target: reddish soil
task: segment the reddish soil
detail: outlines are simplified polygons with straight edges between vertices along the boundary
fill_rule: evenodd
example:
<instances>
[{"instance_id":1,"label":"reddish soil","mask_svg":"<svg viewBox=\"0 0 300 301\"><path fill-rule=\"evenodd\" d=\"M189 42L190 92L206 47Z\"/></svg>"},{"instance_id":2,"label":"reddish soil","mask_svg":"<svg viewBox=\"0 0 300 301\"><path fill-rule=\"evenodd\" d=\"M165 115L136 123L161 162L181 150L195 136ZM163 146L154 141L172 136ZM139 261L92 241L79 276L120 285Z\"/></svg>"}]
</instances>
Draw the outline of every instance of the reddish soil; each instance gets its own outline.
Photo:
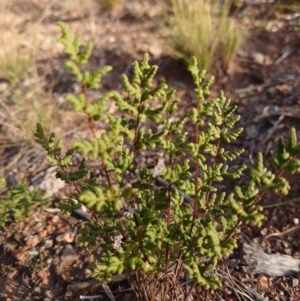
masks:
<instances>
[{"instance_id":1,"label":"reddish soil","mask_svg":"<svg viewBox=\"0 0 300 301\"><path fill-rule=\"evenodd\" d=\"M244 127L244 131L236 146L247 149L243 157L244 162L250 162L258 151L262 151L267 159L274 152L276 139L280 136L286 136L291 127L295 127L300 134L300 76L300 37L294 26L299 24L299 14L292 10L276 11L268 16L272 4L261 0L244 1L242 7L245 16L243 26L249 31L249 35L237 57L228 70L223 70L215 66L209 72L217 77L212 87L212 95L216 95L221 88L238 108L238 113L242 116L240 124ZM85 223L76 216L67 217L58 211L52 211L36 208L25 221L8 223L7 227L0 230L0 300L79 300L79 296L104 294L103 288L99 285L90 286L84 289L68 290L68 284L88 280L87 267L93 260L92 252L78 245L77 232ZM160 8L154 1L138 2L131 1L119 5L111 11L105 11L91 3L70 9L56 4L50 8L51 12L39 23L45 35L59 36L59 29L54 25L57 20L64 20L72 32L82 35L84 40L91 37L95 43L95 47L90 68L108 64L114 66L114 71L104 79L103 89L121 89L120 74L129 72L132 61L141 58L144 52L150 53L152 62L159 66L159 76L165 76L170 86L178 86L178 95L188 100L192 89L191 79L184 65L164 53L163 40L150 17L152 12ZM300 229L283 236L277 236L262 240L270 233L281 232L298 225L300 217L300 206L297 201L286 205L270 207L264 210L265 218L260 229L248 226L243 228L242 238L257 242L267 250L300 258ZM74 80L62 66L63 58L61 47L55 46L53 51L37 53L36 63L41 77L45 80L44 89L53 98L61 98L67 92L77 90ZM240 270L233 270L232 274L270 300L300 300L299 274L292 277L271 277L264 275L250 275ZM36 148L32 155L22 151L26 165L16 163L8 169L3 168L4 176L19 179L26 177L30 183L38 172L47 173L48 167L46 161L31 162L32 157L39 157L40 148ZM236 289L225 286L218 290L206 292L198 288L193 300L242 300L241 295L236 293ZM268 195L262 200L261 205L269 205L290 200L299 196L299 179L296 175L289 177L292 187L290 196L273 199ZM111 286L111 289L117 300L131 300L134 296L125 281ZM19 6L15 8L16 12L22 13L27 21L37 10L35 2L26 1L22 10ZM52 195L53 203L59 201L69 191L65 188ZM69 136L73 137L85 131L83 126L80 122L78 131L71 131ZM8 158L13 157L16 153L8 155L2 165L6 167ZM232 256L241 259L241 255L238 249ZM58 236L70 234L71 238Z\"/></svg>"}]
</instances>

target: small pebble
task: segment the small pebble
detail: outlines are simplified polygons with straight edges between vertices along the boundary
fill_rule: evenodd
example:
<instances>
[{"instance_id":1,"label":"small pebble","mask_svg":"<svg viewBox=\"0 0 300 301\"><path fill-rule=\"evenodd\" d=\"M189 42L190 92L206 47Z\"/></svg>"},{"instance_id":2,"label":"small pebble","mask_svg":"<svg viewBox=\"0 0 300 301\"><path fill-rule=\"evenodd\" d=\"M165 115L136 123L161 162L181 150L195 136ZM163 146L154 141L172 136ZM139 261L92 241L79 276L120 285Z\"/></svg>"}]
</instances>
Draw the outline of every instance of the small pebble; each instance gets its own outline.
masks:
<instances>
[{"instance_id":1,"label":"small pebble","mask_svg":"<svg viewBox=\"0 0 300 301\"><path fill-rule=\"evenodd\" d=\"M282 241L282 247L285 249L289 248L289 246L287 242L286 241Z\"/></svg>"},{"instance_id":2,"label":"small pebble","mask_svg":"<svg viewBox=\"0 0 300 301\"><path fill-rule=\"evenodd\" d=\"M265 57L263 53L257 52L253 52L252 54L251 52L251 57L252 57L255 63L262 64L264 63Z\"/></svg>"},{"instance_id":3,"label":"small pebble","mask_svg":"<svg viewBox=\"0 0 300 301\"><path fill-rule=\"evenodd\" d=\"M92 271L90 269L86 268L84 271L85 276L86 278L90 278L92 274Z\"/></svg>"},{"instance_id":4,"label":"small pebble","mask_svg":"<svg viewBox=\"0 0 300 301\"><path fill-rule=\"evenodd\" d=\"M295 253L294 251L293 257L296 259L300 259L300 251L296 251Z\"/></svg>"},{"instance_id":5,"label":"small pebble","mask_svg":"<svg viewBox=\"0 0 300 301\"><path fill-rule=\"evenodd\" d=\"M52 222L56 224L57 223L62 223L61 219L56 215L52 216Z\"/></svg>"},{"instance_id":6,"label":"small pebble","mask_svg":"<svg viewBox=\"0 0 300 301\"><path fill-rule=\"evenodd\" d=\"M39 230L40 229L44 226L44 225L45 224L40 221L38 221L37 223L36 221L35 228Z\"/></svg>"},{"instance_id":7,"label":"small pebble","mask_svg":"<svg viewBox=\"0 0 300 301\"><path fill-rule=\"evenodd\" d=\"M45 229L41 231L38 233L38 235L41 240L45 238L48 234L47 230Z\"/></svg>"},{"instance_id":8,"label":"small pebble","mask_svg":"<svg viewBox=\"0 0 300 301\"><path fill-rule=\"evenodd\" d=\"M39 242L39 238L38 235L31 235L27 238L26 242L26 246L30 248L32 248L36 246Z\"/></svg>"},{"instance_id":9,"label":"small pebble","mask_svg":"<svg viewBox=\"0 0 300 301\"><path fill-rule=\"evenodd\" d=\"M1 81L0 84L0 92L3 92L7 90L9 86L9 83L4 81Z\"/></svg>"},{"instance_id":10,"label":"small pebble","mask_svg":"<svg viewBox=\"0 0 300 301\"><path fill-rule=\"evenodd\" d=\"M298 287L299 285L299 279L295 278L292 278L292 288Z\"/></svg>"},{"instance_id":11,"label":"small pebble","mask_svg":"<svg viewBox=\"0 0 300 301\"><path fill-rule=\"evenodd\" d=\"M35 286L33 290L34 293L37 294L41 294L41 287L37 286Z\"/></svg>"},{"instance_id":12,"label":"small pebble","mask_svg":"<svg viewBox=\"0 0 300 301\"><path fill-rule=\"evenodd\" d=\"M269 287L270 285L268 278L266 276L262 276L259 281L259 282L262 288L263 287Z\"/></svg>"},{"instance_id":13,"label":"small pebble","mask_svg":"<svg viewBox=\"0 0 300 301\"><path fill-rule=\"evenodd\" d=\"M37 272L37 277L43 281L44 284L50 274L48 270L41 270Z\"/></svg>"},{"instance_id":14,"label":"small pebble","mask_svg":"<svg viewBox=\"0 0 300 301\"><path fill-rule=\"evenodd\" d=\"M260 232L262 236L266 236L268 232L268 229L267 228L263 228Z\"/></svg>"},{"instance_id":15,"label":"small pebble","mask_svg":"<svg viewBox=\"0 0 300 301\"><path fill-rule=\"evenodd\" d=\"M22 252L18 253L15 253L14 255L18 261L19 263L24 264L28 259L26 252Z\"/></svg>"},{"instance_id":16,"label":"small pebble","mask_svg":"<svg viewBox=\"0 0 300 301\"><path fill-rule=\"evenodd\" d=\"M73 242L75 237L75 233L71 230L68 230L64 232L64 233L57 236L56 239L57 242L64 242L71 243Z\"/></svg>"},{"instance_id":17,"label":"small pebble","mask_svg":"<svg viewBox=\"0 0 300 301\"><path fill-rule=\"evenodd\" d=\"M66 245L62 253L61 258L62 262L67 263L65 262L70 262L78 260L78 256L76 252L70 244Z\"/></svg>"},{"instance_id":18,"label":"small pebble","mask_svg":"<svg viewBox=\"0 0 300 301\"><path fill-rule=\"evenodd\" d=\"M54 233L56 231L56 227L53 225L47 225L46 229L48 234L50 235Z\"/></svg>"},{"instance_id":19,"label":"small pebble","mask_svg":"<svg viewBox=\"0 0 300 301\"><path fill-rule=\"evenodd\" d=\"M52 261L52 258L47 258L46 261L45 261L48 266L52 263L53 259Z\"/></svg>"},{"instance_id":20,"label":"small pebble","mask_svg":"<svg viewBox=\"0 0 300 301\"><path fill-rule=\"evenodd\" d=\"M44 241L44 247L47 249L52 247L54 243L52 239L48 239Z\"/></svg>"},{"instance_id":21,"label":"small pebble","mask_svg":"<svg viewBox=\"0 0 300 301\"><path fill-rule=\"evenodd\" d=\"M89 263L93 263L95 260L94 255L92 254L90 254L86 256L84 260L84 262Z\"/></svg>"},{"instance_id":22,"label":"small pebble","mask_svg":"<svg viewBox=\"0 0 300 301\"><path fill-rule=\"evenodd\" d=\"M53 300L53 294L50 290L45 290L44 293L45 300L44 298L45 301L47 297L47 299L50 298L48 299Z\"/></svg>"},{"instance_id":23,"label":"small pebble","mask_svg":"<svg viewBox=\"0 0 300 301\"><path fill-rule=\"evenodd\" d=\"M203 293L203 288L202 290L201 286L197 285L196 288L196 294L200 294Z\"/></svg>"},{"instance_id":24,"label":"small pebble","mask_svg":"<svg viewBox=\"0 0 300 301\"><path fill-rule=\"evenodd\" d=\"M280 289L279 294L280 296L284 296L284 292L281 290Z\"/></svg>"},{"instance_id":25,"label":"small pebble","mask_svg":"<svg viewBox=\"0 0 300 301\"><path fill-rule=\"evenodd\" d=\"M6 240L4 236L0 236L0 245L4 244Z\"/></svg>"},{"instance_id":26,"label":"small pebble","mask_svg":"<svg viewBox=\"0 0 300 301\"><path fill-rule=\"evenodd\" d=\"M33 247L35 248L30 249L28 252L28 254L30 258L34 258L38 256L39 254L39 250L38 252L37 248Z\"/></svg>"}]
</instances>

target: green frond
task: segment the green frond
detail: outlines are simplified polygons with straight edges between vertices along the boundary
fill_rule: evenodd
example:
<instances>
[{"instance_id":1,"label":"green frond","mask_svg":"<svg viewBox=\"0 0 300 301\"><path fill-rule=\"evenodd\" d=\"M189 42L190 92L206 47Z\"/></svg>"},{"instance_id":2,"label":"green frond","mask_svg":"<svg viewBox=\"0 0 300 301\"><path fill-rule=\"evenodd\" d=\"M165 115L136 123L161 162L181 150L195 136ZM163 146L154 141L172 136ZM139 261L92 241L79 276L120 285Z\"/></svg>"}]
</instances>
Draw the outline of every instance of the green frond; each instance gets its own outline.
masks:
<instances>
[{"instance_id":1,"label":"green frond","mask_svg":"<svg viewBox=\"0 0 300 301\"><path fill-rule=\"evenodd\" d=\"M80 82L83 78L83 75L77 63L72 60L69 60L65 62L65 66L70 70L71 74L73 74L76 78L76 80Z\"/></svg>"},{"instance_id":2,"label":"green frond","mask_svg":"<svg viewBox=\"0 0 300 301\"><path fill-rule=\"evenodd\" d=\"M287 143L287 151L293 153L298 146L297 136L295 128L292 127L290 130Z\"/></svg>"},{"instance_id":3,"label":"green frond","mask_svg":"<svg viewBox=\"0 0 300 301\"><path fill-rule=\"evenodd\" d=\"M83 65L87 63L92 53L94 47L94 43L91 41L90 40L87 44L87 45L83 51L78 55L78 61L80 65Z\"/></svg>"},{"instance_id":4,"label":"green frond","mask_svg":"<svg viewBox=\"0 0 300 301\"><path fill-rule=\"evenodd\" d=\"M86 105L86 101L85 96L83 93L80 93L76 95L69 93L68 95L67 93L66 99L73 107L74 108L74 112L79 112L84 111Z\"/></svg>"},{"instance_id":5,"label":"green frond","mask_svg":"<svg viewBox=\"0 0 300 301\"><path fill-rule=\"evenodd\" d=\"M129 98L131 96L137 97L135 98L140 99L141 97L141 92L139 86L138 88L138 84L133 81L133 84L131 84L128 78L124 73L122 76L122 81L124 89L128 94Z\"/></svg>"}]
</instances>

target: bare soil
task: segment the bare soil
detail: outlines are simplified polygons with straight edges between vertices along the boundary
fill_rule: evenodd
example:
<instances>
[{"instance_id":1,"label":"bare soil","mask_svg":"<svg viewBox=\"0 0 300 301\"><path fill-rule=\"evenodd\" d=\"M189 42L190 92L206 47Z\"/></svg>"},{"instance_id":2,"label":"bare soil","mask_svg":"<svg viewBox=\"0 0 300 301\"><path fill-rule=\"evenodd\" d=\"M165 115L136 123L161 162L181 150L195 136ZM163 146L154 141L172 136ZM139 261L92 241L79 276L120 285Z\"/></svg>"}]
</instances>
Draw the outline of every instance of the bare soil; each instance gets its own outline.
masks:
<instances>
[{"instance_id":1,"label":"bare soil","mask_svg":"<svg viewBox=\"0 0 300 301\"><path fill-rule=\"evenodd\" d=\"M216 76L215 82L212 86L212 95L217 95L220 89L238 105L238 113L242 115L241 124L245 130L235 146L247 149L243 156L244 163L251 162L258 151L262 151L266 158L275 151L275 140L280 136L286 136L291 127L295 127L300 134L300 76L300 37L294 26L299 24L299 14L292 10L282 10L271 13L272 3L261 0L242 1L244 17L243 25L249 34L242 48L228 70L223 70L216 64L209 73ZM121 88L120 74L129 73L131 63L145 52L150 54L152 62L159 66L159 76L165 76L170 86L178 86L178 95L187 101L193 88L191 79L183 63L177 61L164 52L164 40L161 36L151 16L159 13L160 7L155 1L130 1L119 4L112 10L104 10L94 3L88 1L79 5L64 5L59 2L49 7L46 13L47 0L39 2L27 0L13 8L15 13L24 16L24 22L29 22L39 17L42 11L45 14L38 26L42 37L41 51L37 51L35 63L46 94L50 95L49 103L54 101L62 107L61 100L66 92L76 91L77 87L75 82L62 65L64 57L61 46L57 45L52 37L59 37L60 32L55 22L59 20L66 22L71 31L81 35L84 40L93 39L95 44L92 61L88 68L94 68L108 64L114 66L114 71L104 78L103 90ZM79 300L81 295L102 295L109 300L100 284L71 290L69 284L88 281L87 268L94 259L91 251L79 246L77 239L78 230L84 226L84 221L75 215L68 217L53 209L36 208L23 222L11 221L5 228L0 230L0 300ZM275 199L268 195L262 200L261 205L275 205L264 209L265 218L261 229L249 226L243 228L241 241L255 242L268 252L290 255L296 259L300 259L300 229L296 228L285 235L267 236L272 233L279 233L298 225L300 220L300 206L298 201L279 206L274 206L278 203L299 197L299 175L289 177L292 187L289 198L281 196ZM269 300L300 300L299 274L280 277L247 273L240 268L230 268L231 274ZM2 174L11 180L26 178L31 184L39 172L42 178L51 172L38 146L30 146L27 151L8 148L3 153ZM207 292L197 287L192 300L222 300L231 301L245 299L239 292L242 286L231 286L229 279L221 289ZM134 296L126 281L110 285L116 300L133 300ZM74 121L66 114L63 123L73 129L65 136L68 140L89 130L84 121ZM59 191L50 193L55 204L69 191L64 185ZM241 250L235 250L231 259L242 260ZM21 84L17 89L23 89ZM259 300L252 296L252 300Z\"/></svg>"}]
</instances>

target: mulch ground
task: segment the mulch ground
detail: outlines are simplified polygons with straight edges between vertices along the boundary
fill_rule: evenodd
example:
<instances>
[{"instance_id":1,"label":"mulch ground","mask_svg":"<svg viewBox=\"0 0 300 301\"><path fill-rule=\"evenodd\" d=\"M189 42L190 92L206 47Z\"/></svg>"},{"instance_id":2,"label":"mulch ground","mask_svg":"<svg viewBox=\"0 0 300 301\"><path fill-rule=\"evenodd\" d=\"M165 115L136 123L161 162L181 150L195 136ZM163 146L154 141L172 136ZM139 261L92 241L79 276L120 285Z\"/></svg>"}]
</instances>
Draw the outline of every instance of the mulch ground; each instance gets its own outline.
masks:
<instances>
[{"instance_id":1,"label":"mulch ground","mask_svg":"<svg viewBox=\"0 0 300 301\"><path fill-rule=\"evenodd\" d=\"M213 67L210 73L217 77L212 87L212 95L216 95L221 89L238 107L238 113L242 116L240 124L244 127L244 132L235 145L246 150L243 156L244 163L251 162L258 151L262 151L266 158L274 152L276 139L280 136L286 136L291 127L295 127L300 134L300 76L300 37L294 26L299 23L299 14L291 10L280 10L268 15L272 5L266 1L258 0L248 1L244 0L242 7L245 16L243 25L249 32L248 37L233 63L227 71ZM108 300L103 287L98 284L84 286L90 277L89 265L95 259L91 251L78 245L78 230L84 226L85 221L76 215L67 217L52 206L49 208L37 208L22 222L11 222L4 228L0 230L0 300L79 300L80 296L101 295ZM120 89L120 74L129 72L131 63L145 52L149 52L153 63L159 65L159 76L165 76L170 86L178 86L178 95L188 99L192 90L191 79L183 64L164 54L163 42L150 16L159 10L159 5L153 1L137 2L131 1L120 4L112 11L104 11L92 3L71 7L53 5L47 15L39 25L44 35L59 35L59 30L54 23L59 20L66 22L71 31L82 35L84 39L93 38L95 45L91 67L99 65L113 65L114 71L104 79L103 89ZM298 228L300 216L300 206L298 201L279 206L275 204L297 198L300 192L299 176L289 176L292 187L289 197L279 197L275 199L268 195L260 203L265 206L263 226L259 228L248 226L243 228L240 244L245 240L259 244L267 252L285 254L300 259L300 232ZM265 300L300 300L299 274L281 277L247 273L240 266L225 269L222 262L220 269L227 272L224 287L214 291L206 292L200 288L195 289L193 300L259 300L259 296L244 297L242 293L250 293L239 284L231 282L230 275L256 291ZM69 190L63 183L56 181L39 148L34 146L19 152L11 148L3 152L2 174L12 183L18 179L27 178L29 182L50 190L53 203L60 201ZM36 63L44 84L44 91L51 94L51 99L61 99L67 92L76 90L76 83L62 67L63 57L59 47L52 51L40 53L36 58ZM132 300L134 295L126 282L112 284L111 288L116 300ZM20 7L15 8L16 13L22 13L27 21L36 7L28 0L24 4L24 9L20 11ZM68 133L67 137L71 139L89 130L80 123L76 129ZM242 250L234 251L230 259L242 260ZM69 286L75 283L83 283L80 287ZM283 233L283 235L267 236L272 233ZM294 231L285 231L294 227Z\"/></svg>"}]
</instances>

